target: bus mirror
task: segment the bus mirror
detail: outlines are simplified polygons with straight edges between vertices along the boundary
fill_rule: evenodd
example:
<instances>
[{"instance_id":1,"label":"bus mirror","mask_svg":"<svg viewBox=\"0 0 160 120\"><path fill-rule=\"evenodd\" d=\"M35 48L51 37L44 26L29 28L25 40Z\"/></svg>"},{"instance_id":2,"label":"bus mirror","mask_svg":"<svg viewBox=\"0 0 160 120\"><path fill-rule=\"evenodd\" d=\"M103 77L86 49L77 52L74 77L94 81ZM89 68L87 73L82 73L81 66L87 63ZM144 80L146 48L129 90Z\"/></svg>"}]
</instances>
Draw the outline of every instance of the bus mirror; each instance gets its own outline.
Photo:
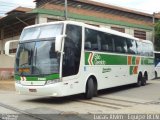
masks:
<instances>
[{"instance_id":1,"label":"bus mirror","mask_svg":"<svg viewBox=\"0 0 160 120\"><path fill-rule=\"evenodd\" d=\"M18 42L20 40L13 40L11 41L7 41L5 44L5 54L11 57L14 57L16 55L11 55L10 52L10 47L11 43Z\"/></svg>"},{"instance_id":2,"label":"bus mirror","mask_svg":"<svg viewBox=\"0 0 160 120\"><path fill-rule=\"evenodd\" d=\"M61 51L63 38L67 36L65 35L60 35L62 36L57 36L55 40L55 51L58 52L63 52Z\"/></svg>"}]
</instances>

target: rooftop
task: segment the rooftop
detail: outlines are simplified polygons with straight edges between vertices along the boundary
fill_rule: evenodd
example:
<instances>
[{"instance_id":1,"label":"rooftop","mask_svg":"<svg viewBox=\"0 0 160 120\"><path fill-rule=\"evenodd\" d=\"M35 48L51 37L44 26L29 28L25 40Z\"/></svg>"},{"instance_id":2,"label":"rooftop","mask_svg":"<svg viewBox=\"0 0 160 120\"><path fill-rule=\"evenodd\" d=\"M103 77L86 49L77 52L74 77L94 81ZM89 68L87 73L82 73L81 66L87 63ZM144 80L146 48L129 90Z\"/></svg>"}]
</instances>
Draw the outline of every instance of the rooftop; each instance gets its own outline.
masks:
<instances>
[{"instance_id":1,"label":"rooftop","mask_svg":"<svg viewBox=\"0 0 160 120\"><path fill-rule=\"evenodd\" d=\"M19 6L19 7L16 8L6 13L6 14L10 15L9 14L16 13L19 12L17 13L21 12L19 13L24 13L28 12L32 10L33 9L29 8Z\"/></svg>"},{"instance_id":2,"label":"rooftop","mask_svg":"<svg viewBox=\"0 0 160 120\"><path fill-rule=\"evenodd\" d=\"M93 1L89 0L67 0L70 1L75 1L83 3L97 6L101 7L108 8L121 11L135 14L149 17L153 17L153 14L151 14L147 13L134 10L130 9L117 6L103 3ZM37 2L41 0L36 0L33 2ZM160 18L160 16L156 16L156 18Z\"/></svg>"},{"instance_id":3,"label":"rooftop","mask_svg":"<svg viewBox=\"0 0 160 120\"><path fill-rule=\"evenodd\" d=\"M155 13L155 17L160 19L160 11L159 13Z\"/></svg>"}]
</instances>

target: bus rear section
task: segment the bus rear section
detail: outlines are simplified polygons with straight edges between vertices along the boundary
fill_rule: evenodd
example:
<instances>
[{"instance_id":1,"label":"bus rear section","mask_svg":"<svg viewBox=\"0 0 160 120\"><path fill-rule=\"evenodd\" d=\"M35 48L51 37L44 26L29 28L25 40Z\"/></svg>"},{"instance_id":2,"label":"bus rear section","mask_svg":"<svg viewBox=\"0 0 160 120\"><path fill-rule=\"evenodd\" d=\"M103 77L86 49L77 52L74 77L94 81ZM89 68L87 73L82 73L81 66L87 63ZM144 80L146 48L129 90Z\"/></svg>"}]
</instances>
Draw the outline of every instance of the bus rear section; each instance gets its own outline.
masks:
<instances>
[{"instance_id":1,"label":"bus rear section","mask_svg":"<svg viewBox=\"0 0 160 120\"><path fill-rule=\"evenodd\" d=\"M88 85L93 87L89 87L90 91L95 91L97 90L120 86L123 85L132 84L136 83L137 86L145 86L147 81L154 78L154 63L153 46L152 42L145 40L141 40L128 35L110 30L104 30L100 28L93 28L89 26L85 28L85 73L84 75L88 76L88 81L92 81ZM93 92L91 92L92 96L93 96L97 93Z\"/></svg>"},{"instance_id":2,"label":"bus rear section","mask_svg":"<svg viewBox=\"0 0 160 120\"><path fill-rule=\"evenodd\" d=\"M155 60L154 58L155 62L155 78L156 78L160 77L160 52L156 51L154 51Z\"/></svg>"}]
</instances>

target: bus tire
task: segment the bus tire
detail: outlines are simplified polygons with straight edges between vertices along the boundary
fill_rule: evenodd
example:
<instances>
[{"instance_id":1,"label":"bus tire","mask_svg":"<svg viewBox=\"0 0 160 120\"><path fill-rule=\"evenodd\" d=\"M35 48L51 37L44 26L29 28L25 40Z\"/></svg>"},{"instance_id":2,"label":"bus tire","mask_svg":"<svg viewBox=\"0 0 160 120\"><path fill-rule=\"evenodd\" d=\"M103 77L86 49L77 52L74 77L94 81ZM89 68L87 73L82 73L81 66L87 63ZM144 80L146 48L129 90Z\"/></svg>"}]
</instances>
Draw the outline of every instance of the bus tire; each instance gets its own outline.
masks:
<instances>
[{"instance_id":1,"label":"bus tire","mask_svg":"<svg viewBox=\"0 0 160 120\"><path fill-rule=\"evenodd\" d=\"M92 80L93 78L94 86L94 92L93 96L95 97L98 96L98 89L97 80L95 76L91 76Z\"/></svg>"},{"instance_id":2,"label":"bus tire","mask_svg":"<svg viewBox=\"0 0 160 120\"><path fill-rule=\"evenodd\" d=\"M92 78L90 77L87 82L86 87L85 98L87 99L91 99L94 95L94 90L95 92L94 86L94 82Z\"/></svg>"},{"instance_id":3,"label":"bus tire","mask_svg":"<svg viewBox=\"0 0 160 120\"><path fill-rule=\"evenodd\" d=\"M146 85L146 81L145 77L143 77L141 85L144 86Z\"/></svg>"},{"instance_id":4,"label":"bus tire","mask_svg":"<svg viewBox=\"0 0 160 120\"><path fill-rule=\"evenodd\" d=\"M97 97L98 96L97 85L98 84L94 83L94 95L92 96Z\"/></svg>"},{"instance_id":5,"label":"bus tire","mask_svg":"<svg viewBox=\"0 0 160 120\"><path fill-rule=\"evenodd\" d=\"M143 79L142 81L143 78L141 73L139 73L138 78L136 85L138 87L140 87L142 84Z\"/></svg>"},{"instance_id":6,"label":"bus tire","mask_svg":"<svg viewBox=\"0 0 160 120\"><path fill-rule=\"evenodd\" d=\"M142 86L145 86L146 84L147 79L148 81L148 77L147 73L145 73L143 78L142 81Z\"/></svg>"},{"instance_id":7,"label":"bus tire","mask_svg":"<svg viewBox=\"0 0 160 120\"><path fill-rule=\"evenodd\" d=\"M155 78L156 80L158 76L156 70L155 73Z\"/></svg>"}]
</instances>

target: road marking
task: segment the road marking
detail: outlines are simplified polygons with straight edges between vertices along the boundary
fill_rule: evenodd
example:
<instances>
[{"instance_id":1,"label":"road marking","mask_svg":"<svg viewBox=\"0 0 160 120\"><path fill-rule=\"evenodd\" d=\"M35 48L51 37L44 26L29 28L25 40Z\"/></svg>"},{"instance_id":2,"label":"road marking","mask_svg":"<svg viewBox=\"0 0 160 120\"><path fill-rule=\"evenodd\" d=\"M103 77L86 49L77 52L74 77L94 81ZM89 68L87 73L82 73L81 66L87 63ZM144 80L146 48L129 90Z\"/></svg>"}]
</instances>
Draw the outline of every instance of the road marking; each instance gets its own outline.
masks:
<instances>
[{"instance_id":1,"label":"road marking","mask_svg":"<svg viewBox=\"0 0 160 120\"><path fill-rule=\"evenodd\" d=\"M142 104L146 104L143 102L138 102L127 100L119 99L115 98L103 97L99 97L99 98L111 100L120 101L129 103Z\"/></svg>"},{"instance_id":2,"label":"road marking","mask_svg":"<svg viewBox=\"0 0 160 120\"><path fill-rule=\"evenodd\" d=\"M109 102L105 102L98 100L93 100L91 101L98 102L106 104L113 105L121 107L131 107L133 106L120 104Z\"/></svg>"},{"instance_id":3,"label":"road marking","mask_svg":"<svg viewBox=\"0 0 160 120\"><path fill-rule=\"evenodd\" d=\"M117 107L104 104L100 102L98 102L91 100L77 100L77 101L82 103L94 105L102 107L105 107L113 109L122 109L119 107Z\"/></svg>"}]
</instances>

